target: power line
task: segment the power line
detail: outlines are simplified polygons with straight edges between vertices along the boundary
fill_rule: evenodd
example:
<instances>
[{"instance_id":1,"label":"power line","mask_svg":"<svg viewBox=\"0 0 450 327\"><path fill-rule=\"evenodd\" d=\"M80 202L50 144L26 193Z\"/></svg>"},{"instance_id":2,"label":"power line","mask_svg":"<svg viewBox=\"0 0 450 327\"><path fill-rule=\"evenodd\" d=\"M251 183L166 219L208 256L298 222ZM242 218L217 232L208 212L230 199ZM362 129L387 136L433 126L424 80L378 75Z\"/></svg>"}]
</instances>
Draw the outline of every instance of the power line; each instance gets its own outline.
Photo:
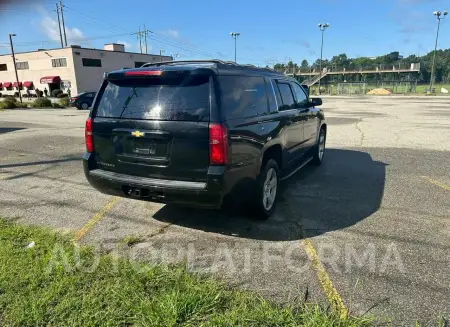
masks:
<instances>
[{"instance_id":1,"label":"power line","mask_svg":"<svg viewBox=\"0 0 450 327\"><path fill-rule=\"evenodd\" d=\"M83 38L82 40L78 39L72 39L70 38L67 40L72 41L82 42L94 40L103 39L114 37L126 36L130 36L134 33L123 33L121 34L114 34L110 35L98 36ZM18 46L25 47L23 46L38 45L44 43L58 43L58 41L52 40L43 40L39 41L19 42L13 44L17 47ZM3 46L2 42L0 43L0 47L8 47L9 49L9 45L4 44Z\"/></svg>"}]
</instances>

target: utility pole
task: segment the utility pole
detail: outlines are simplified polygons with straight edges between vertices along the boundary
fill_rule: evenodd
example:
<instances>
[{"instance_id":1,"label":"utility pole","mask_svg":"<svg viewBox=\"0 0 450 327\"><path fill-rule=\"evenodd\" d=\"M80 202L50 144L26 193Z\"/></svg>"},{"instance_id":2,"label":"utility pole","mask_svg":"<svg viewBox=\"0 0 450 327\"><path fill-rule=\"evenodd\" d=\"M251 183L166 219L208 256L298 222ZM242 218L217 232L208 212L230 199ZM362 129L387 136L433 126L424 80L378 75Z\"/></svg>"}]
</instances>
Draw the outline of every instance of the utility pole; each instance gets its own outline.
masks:
<instances>
[{"instance_id":1,"label":"utility pole","mask_svg":"<svg viewBox=\"0 0 450 327\"><path fill-rule=\"evenodd\" d=\"M137 35L138 40L139 39L140 49L141 55L143 52L143 44L145 47L145 54L148 54L148 49L147 38L150 32L151 33L153 32L151 31L146 29L144 24L144 28L142 31L139 25L139 31L131 35Z\"/></svg>"},{"instance_id":2,"label":"utility pole","mask_svg":"<svg viewBox=\"0 0 450 327\"><path fill-rule=\"evenodd\" d=\"M17 85L19 89L19 95L20 101L22 104L22 99L20 87L18 75L16 64L15 56L12 39L13 36L16 36L16 34L9 34L9 36L11 51L13 60L13 64L15 72L16 79Z\"/></svg>"},{"instance_id":3,"label":"utility pole","mask_svg":"<svg viewBox=\"0 0 450 327\"><path fill-rule=\"evenodd\" d=\"M162 59L162 53L166 52L165 51L164 49L160 49L160 62L164 61Z\"/></svg>"},{"instance_id":4,"label":"utility pole","mask_svg":"<svg viewBox=\"0 0 450 327\"><path fill-rule=\"evenodd\" d=\"M432 13L437 17L438 21L437 31L435 45L432 63L432 67L430 79L430 83L429 90L427 93L431 93L433 88L433 85L435 81L435 66L436 56L438 41L440 25L440 21L446 17L448 13L447 11L443 11L442 14L440 11L436 11Z\"/></svg>"},{"instance_id":5,"label":"utility pole","mask_svg":"<svg viewBox=\"0 0 450 327\"><path fill-rule=\"evenodd\" d=\"M141 55L143 53L142 50L142 36L140 28L140 27L139 25L139 30L138 35L140 46L140 51Z\"/></svg>"},{"instance_id":6,"label":"utility pole","mask_svg":"<svg viewBox=\"0 0 450 327\"><path fill-rule=\"evenodd\" d=\"M63 48L64 47L63 42L61 27L59 12L59 7L57 2L56 5L56 10L58 21L59 35L60 33L61 48Z\"/></svg>"},{"instance_id":7,"label":"utility pole","mask_svg":"<svg viewBox=\"0 0 450 327\"><path fill-rule=\"evenodd\" d=\"M323 49L324 31L330 26L328 23L324 23L324 24L321 23L317 25L322 33L321 46L320 64L319 79L318 84L319 82L319 96L321 93L321 89L320 91L321 85L322 71L322 67Z\"/></svg>"},{"instance_id":8,"label":"utility pole","mask_svg":"<svg viewBox=\"0 0 450 327\"><path fill-rule=\"evenodd\" d=\"M145 49L145 54L148 54L147 43L147 36L148 32L145 27L145 23L144 25L144 29L143 34L144 32Z\"/></svg>"},{"instance_id":9,"label":"utility pole","mask_svg":"<svg viewBox=\"0 0 450 327\"><path fill-rule=\"evenodd\" d=\"M67 48L67 41L65 25L64 18L64 14L63 10L64 4L63 6L62 0L60 0L60 5L61 15L63 31L64 35L65 45Z\"/></svg>"}]
</instances>

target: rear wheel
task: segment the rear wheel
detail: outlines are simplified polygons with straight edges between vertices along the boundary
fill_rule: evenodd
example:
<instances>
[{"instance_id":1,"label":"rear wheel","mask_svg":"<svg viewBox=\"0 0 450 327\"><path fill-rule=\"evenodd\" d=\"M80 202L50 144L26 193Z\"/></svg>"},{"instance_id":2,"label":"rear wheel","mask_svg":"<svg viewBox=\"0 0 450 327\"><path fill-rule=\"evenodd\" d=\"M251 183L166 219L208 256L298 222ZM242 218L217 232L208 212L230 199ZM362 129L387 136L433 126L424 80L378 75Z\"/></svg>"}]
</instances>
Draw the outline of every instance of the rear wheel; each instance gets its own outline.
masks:
<instances>
[{"instance_id":1,"label":"rear wheel","mask_svg":"<svg viewBox=\"0 0 450 327\"><path fill-rule=\"evenodd\" d=\"M325 152L326 134L325 128L321 128L319 134L318 140L316 145L313 150L313 158L312 162L313 164L318 166L322 163Z\"/></svg>"},{"instance_id":2,"label":"rear wheel","mask_svg":"<svg viewBox=\"0 0 450 327\"><path fill-rule=\"evenodd\" d=\"M279 168L275 160L269 159L263 168L260 175L258 179L258 196L256 200L257 218L263 220L268 219L275 209L276 205L277 194L279 183Z\"/></svg>"}]
</instances>

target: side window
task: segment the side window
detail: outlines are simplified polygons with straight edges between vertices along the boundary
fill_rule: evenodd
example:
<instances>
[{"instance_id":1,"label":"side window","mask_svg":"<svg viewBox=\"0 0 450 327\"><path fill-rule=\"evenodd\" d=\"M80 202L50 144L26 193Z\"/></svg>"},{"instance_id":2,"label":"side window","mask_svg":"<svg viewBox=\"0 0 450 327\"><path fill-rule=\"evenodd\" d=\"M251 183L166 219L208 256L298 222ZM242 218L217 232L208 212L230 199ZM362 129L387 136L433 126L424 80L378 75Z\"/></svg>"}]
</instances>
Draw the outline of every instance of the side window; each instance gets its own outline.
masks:
<instances>
[{"instance_id":1,"label":"side window","mask_svg":"<svg viewBox=\"0 0 450 327\"><path fill-rule=\"evenodd\" d=\"M281 99L279 99L279 95L277 94L276 96L274 85L273 87L273 83L270 79L266 78L265 79L266 87L268 100L269 106L269 112L276 112L278 109L278 104L281 103ZM277 100L277 95L278 95L278 99Z\"/></svg>"},{"instance_id":2,"label":"side window","mask_svg":"<svg viewBox=\"0 0 450 327\"><path fill-rule=\"evenodd\" d=\"M296 107L299 108L306 108L308 104L308 99L304 91L301 86L296 83L291 83L294 93L296 101Z\"/></svg>"},{"instance_id":3,"label":"side window","mask_svg":"<svg viewBox=\"0 0 450 327\"><path fill-rule=\"evenodd\" d=\"M280 92L283 105L279 110L285 110L294 109L295 107L295 102L290 84L288 83L278 82L278 87Z\"/></svg>"},{"instance_id":4,"label":"side window","mask_svg":"<svg viewBox=\"0 0 450 327\"><path fill-rule=\"evenodd\" d=\"M226 119L231 119L251 117L260 115L268 112L268 104L265 81L263 77L228 76L219 76L219 80L222 93L222 106Z\"/></svg>"}]
</instances>

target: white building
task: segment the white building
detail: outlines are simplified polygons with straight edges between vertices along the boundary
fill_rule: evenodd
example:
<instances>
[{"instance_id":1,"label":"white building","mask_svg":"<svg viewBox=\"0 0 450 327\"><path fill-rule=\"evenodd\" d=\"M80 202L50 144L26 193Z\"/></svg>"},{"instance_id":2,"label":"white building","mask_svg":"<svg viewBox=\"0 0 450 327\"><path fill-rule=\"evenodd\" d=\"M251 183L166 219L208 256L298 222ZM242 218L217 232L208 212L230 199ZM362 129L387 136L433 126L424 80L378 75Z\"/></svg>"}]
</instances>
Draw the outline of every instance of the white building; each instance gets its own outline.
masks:
<instances>
[{"instance_id":1,"label":"white building","mask_svg":"<svg viewBox=\"0 0 450 327\"><path fill-rule=\"evenodd\" d=\"M70 89L71 96L87 91L97 91L103 78L104 73L124 68L132 68L139 67L148 62L171 61L173 57L126 52L123 44L105 44L104 50L98 49L84 48L74 45L64 48L47 50L43 49L30 52L16 53L16 64L19 81L19 85L17 85L12 56L12 54L0 55L0 92L1 96L12 95L18 92L20 87L22 95L27 95L27 89L32 94L36 94L36 89L43 91L47 88L49 96L52 90L59 89L66 93Z\"/></svg>"}]
</instances>

